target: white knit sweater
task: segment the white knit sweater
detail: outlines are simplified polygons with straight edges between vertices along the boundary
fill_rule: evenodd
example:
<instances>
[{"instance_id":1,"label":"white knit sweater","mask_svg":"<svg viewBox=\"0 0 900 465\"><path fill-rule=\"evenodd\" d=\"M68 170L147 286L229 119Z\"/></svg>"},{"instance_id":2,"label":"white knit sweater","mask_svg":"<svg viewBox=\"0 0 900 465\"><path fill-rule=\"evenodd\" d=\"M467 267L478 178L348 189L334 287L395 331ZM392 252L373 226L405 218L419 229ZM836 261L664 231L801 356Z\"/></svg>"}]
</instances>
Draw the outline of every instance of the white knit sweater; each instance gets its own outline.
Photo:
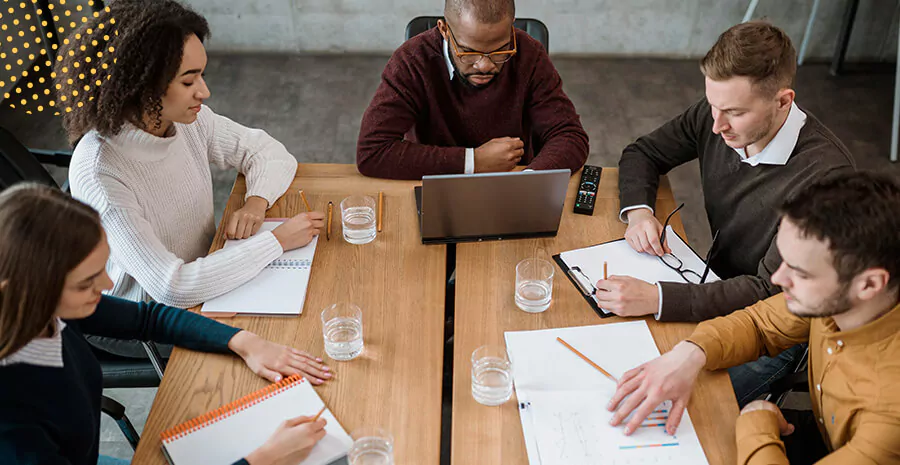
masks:
<instances>
[{"instance_id":1,"label":"white knit sweater","mask_svg":"<svg viewBox=\"0 0 900 465\"><path fill-rule=\"evenodd\" d=\"M271 206L289 187L297 168L297 161L282 145L262 130L245 128L203 106L194 124L174 124L174 136L159 138L128 124L115 137L106 138L93 131L84 136L74 151L69 176L73 196L89 204L100 212L111 250L107 271L115 284L110 294L134 300L153 300L170 306L191 307L225 293L248 281L284 252L271 232L260 233L236 247L206 255L216 231L210 162L221 168L234 167L247 176L247 195L265 198Z\"/></svg>"}]
</instances>

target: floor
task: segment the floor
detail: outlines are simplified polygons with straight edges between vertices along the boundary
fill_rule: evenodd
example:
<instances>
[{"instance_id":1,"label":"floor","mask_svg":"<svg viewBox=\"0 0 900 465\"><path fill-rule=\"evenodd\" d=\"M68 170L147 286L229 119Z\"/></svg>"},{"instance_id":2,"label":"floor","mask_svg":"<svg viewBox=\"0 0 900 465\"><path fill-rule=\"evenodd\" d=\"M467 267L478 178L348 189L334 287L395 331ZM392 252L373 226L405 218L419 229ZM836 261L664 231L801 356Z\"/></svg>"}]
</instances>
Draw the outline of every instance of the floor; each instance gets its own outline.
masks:
<instances>
[{"instance_id":1,"label":"floor","mask_svg":"<svg viewBox=\"0 0 900 465\"><path fill-rule=\"evenodd\" d=\"M283 143L302 162L354 163L360 118L376 88L387 56L212 55L205 73L213 95L207 102L215 111L249 127L263 128ZM587 163L615 168L623 147L639 136L650 131L703 96L703 80L695 61L557 57L554 61L564 82L564 87L579 112L590 138L591 154ZM829 77L827 64L805 64L799 71L796 84L797 102L827 125L855 154L861 167L900 174L900 164L888 163L894 76L892 65L855 66L840 78ZM703 256L710 242L696 162L674 170L669 176L677 200L687 203L681 214L689 240ZM5 127L31 148L67 149L60 121L45 114L27 117L4 107L0 109L0 126ZM130 417L139 430L144 426L155 389L110 390L105 393L126 405ZM101 453L128 458L132 453L113 423L104 417ZM235 172L214 170L216 204L219 211L227 199ZM59 180L65 179L65 170L54 171ZM802 395L793 401L802 407Z\"/></svg>"}]
</instances>

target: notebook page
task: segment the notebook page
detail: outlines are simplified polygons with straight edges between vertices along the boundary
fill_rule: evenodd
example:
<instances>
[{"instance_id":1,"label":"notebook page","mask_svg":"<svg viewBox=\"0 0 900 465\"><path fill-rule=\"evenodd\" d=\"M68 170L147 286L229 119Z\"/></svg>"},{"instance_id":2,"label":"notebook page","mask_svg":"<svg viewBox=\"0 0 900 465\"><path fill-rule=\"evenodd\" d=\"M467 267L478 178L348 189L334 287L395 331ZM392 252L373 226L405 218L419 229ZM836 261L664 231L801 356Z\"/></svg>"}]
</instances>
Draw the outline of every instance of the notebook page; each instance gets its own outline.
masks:
<instances>
[{"instance_id":1,"label":"notebook page","mask_svg":"<svg viewBox=\"0 0 900 465\"><path fill-rule=\"evenodd\" d=\"M178 439L163 442L164 448L175 465L230 464L244 457L266 442L283 421L300 416L314 416L324 404L309 383L303 380L293 384L285 390L254 405ZM313 449L302 465L325 465L346 455L353 442L330 411L326 409L322 416L327 420L326 435Z\"/></svg>"},{"instance_id":2,"label":"notebook page","mask_svg":"<svg viewBox=\"0 0 900 465\"><path fill-rule=\"evenodd\" d=\"M624 438L620 428L608 427L610 415L604 408L615 389L614 383L555 339L559 336L617 378L629 370L660 355L645 321L635 321L613 324L505 333L508 354L512 365L516 396L520 403L520 413L530 465L594 463L614 464L671 463L707 463L687 411L673 441L660 442L668 437L658 426L642 429L629 439ZM652 418L658 420L669 412L655 412Z\"/></svg>"},{"instance_id":3,"label":"notebook page","mask_svg":"<svg viewBox=\"0 0 900 465\"><path fill-rule=\"evenodd\" d=\"M206 302L200 312L213 312L278 315L297 315L302 313L314 255L318 239L318 235L306 246L286 252L266 267L254 278L236 289ZM265 221L259 232L270 231L279 225L281 221ZM227 240L223 248L234 247L241 240Z\"/></svg>"},{"instance_id":4,"label":"notebook page","mask_svg":"<svg viewBox=\"0 0 900 465\"><path fill-rule=\"evenodd\" d=\"M689 415L684 415L675 434L669 436L664 427L672 405L667 401L656 409L631 436L624 435L624 426L609 426L612 415L605 407L615 390L612 384L608 389L593 391L535 391L531 393L530 408L534 419L533 432L539 453L541 465L639 465L644 464L697 465L707 463Z\"/></svg>"}]
</instances>

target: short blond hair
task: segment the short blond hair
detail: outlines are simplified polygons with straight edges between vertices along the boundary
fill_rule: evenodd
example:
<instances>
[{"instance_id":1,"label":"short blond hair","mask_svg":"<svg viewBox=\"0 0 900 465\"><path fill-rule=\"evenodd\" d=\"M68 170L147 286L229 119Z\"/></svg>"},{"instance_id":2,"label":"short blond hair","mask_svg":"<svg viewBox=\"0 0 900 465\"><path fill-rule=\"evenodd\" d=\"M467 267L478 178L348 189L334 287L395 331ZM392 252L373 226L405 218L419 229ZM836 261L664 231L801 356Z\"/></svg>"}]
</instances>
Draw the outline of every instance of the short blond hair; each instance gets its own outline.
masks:
<instances>
[{"instance_id":1,"label":"short blond hair","mask_svg":"<svg viewBox=\"0 0 900 465\"><path fill-rule=\"evenodd\" d=\"M756 90L767 96L773 95L779 90L792 87L797 68L797 55L790 39L784 31L766 21L753 21L733 26L720 35L717 41L700 62L700 68L705 76L715 81L720 81L739 76L750 78Z\"/></svg>"}]
</instances>

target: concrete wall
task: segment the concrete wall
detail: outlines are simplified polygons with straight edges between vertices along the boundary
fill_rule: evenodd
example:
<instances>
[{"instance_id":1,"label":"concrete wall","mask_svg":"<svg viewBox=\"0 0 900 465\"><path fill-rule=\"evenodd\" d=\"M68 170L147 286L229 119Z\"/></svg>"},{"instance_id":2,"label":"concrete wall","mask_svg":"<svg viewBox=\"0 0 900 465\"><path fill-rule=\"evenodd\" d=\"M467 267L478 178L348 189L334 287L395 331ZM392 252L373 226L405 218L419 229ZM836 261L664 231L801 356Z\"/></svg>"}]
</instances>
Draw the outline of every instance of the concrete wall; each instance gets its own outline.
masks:
<instances>
[{"instance_id":1,"label":"concrete wall","mask_svg":"<svg viewBox=\"0 0 900 465\"><path fill-rule=\"evenodd\" d=\"M404 27L410 18L420 15L440 15L443 5L442 0L185 0L210 20L213 33L210 48L217 51L338 52L388 53L402 43ZM547 24L551 33L551 52L563 54L594 54L636 56L696 57L703 55L722 31L741 20L750 0L517 0L517 16L539 18ZM896 53L900 6L896 0L861 0L848 52L849 60L893 61ZM812 58L828 58L833 51L847 0L821 0L807 55ZM766 17L789 32L798 47L814 0L761 0L755 17Z\"/></svg>"}]
</instances>

